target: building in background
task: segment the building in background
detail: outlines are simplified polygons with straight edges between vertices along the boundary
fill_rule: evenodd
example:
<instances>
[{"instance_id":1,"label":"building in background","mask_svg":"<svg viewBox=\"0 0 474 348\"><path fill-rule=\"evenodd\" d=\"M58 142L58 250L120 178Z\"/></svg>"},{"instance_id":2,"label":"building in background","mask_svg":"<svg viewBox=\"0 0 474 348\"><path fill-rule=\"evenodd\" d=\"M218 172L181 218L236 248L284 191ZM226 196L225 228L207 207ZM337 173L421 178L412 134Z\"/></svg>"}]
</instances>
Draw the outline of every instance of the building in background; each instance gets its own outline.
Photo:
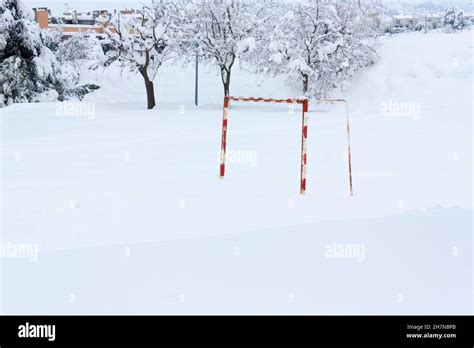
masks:
<instances>
[{"instance_id":1,"label":"building in background","mask_svg":"<svg viewBox=\"0 0 474 348\"><path fill-rule=\"evenodd\" d=\"M395 27L399 27L412 28L416 25L418 21L418 17L411 15L396 15L392 17L392 25Z\"/></svg>"},{"instance_id":2,"label":"building in background","mask_svg":"<svg viewBox=\"0 0 474 348\"><path fill-rule=\"evenodd\" d=\"M88 12L79 12L68 8L59 16L52 16L50 10L45 7L41 8L33 8L35 16L35 20L42 29L44 29L61 32L65 40L69 36L78 33L91 33L102 34L107 29L114 31L114 28L108 26L108 20L104 21L104 18L109 19L113 14L106 10L95 10ZM114 15L118 12L124 15L134 14L136 11L133 9L126 9L122 10L114 10Z\"/></svg>"},{"instance_id":3,"label":"building in background","mask_svg":"<svg viewBox=\"0 0 474 348\"><path fill-rule=\"evenodd\" d=\"M49 9L44 7L40 8L33 8L34 14L35 16L35 20L42 29L47 29L49 25L49 18L51 14Z\"/></svg>"}]
</instances>

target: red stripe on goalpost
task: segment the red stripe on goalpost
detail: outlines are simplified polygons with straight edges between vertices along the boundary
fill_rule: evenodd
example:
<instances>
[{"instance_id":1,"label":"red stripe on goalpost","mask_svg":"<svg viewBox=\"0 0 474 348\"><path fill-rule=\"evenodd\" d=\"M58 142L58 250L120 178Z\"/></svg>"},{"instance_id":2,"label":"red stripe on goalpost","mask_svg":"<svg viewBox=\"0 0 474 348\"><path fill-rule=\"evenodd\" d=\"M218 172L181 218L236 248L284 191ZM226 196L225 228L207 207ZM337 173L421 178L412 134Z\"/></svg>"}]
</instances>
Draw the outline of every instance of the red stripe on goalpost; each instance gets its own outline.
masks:
<instances>
[{"instance_id":1,"label":"red stripe on goalpost","mask_svg":"<svg viewBox=\"0 0 474 348\"><path fill-rule=\"evenodd\" d=\"M274 103L278 103L303 104L304 100L307 100L305 99L298 98L276 99L272 98L254 97L246 97L228 96L230 97L225 97L232 101L247 102L259 102Z\"/></svg>"},{"instance_id":2,"label":"red stripe on goalpost","mask_svg":"<svg viewBox=\"0 0 474 348\"><path fill-rule=\"evenodd\" d=\"M223 114L222 133L221 144L220 165L220 178L223 179L225 174L225 163L226 157L227 137L227 133L228 121L227 117L229 104L229 97L224 97Z\"/></svg>"},{"instance_id":3,"label":"red stripe on goalpost","mask_svg":"<svg viewBox=\"0 0 474 348\"><path fill-rule=\"evenodd\" d=\"M304 194L306 190L306 176L307 154L307 148L306 144L308 131L307 120L308 107L309 103L308 99L295 99L291 98L285 99L278 99L255 97L244 97L227 96L224 97L222 131L220 159L220 178L223 179L225 175L226 152L227 146L228 113L230 101L243 102L252 102L275 103L302 104L303 108L302 113L302 135L301 170L300 189L300 193Z\"/></svg>"},{"instance_id":4,"label":"red stripe on goalpost","mask_svg":"<svg viewBox=\"0 0 474 348\"><path fill-rule=\"evenodd\" d=\"M307 121L308 117L307 115L309 110L308 100L303 101L302 124L302 135L301 158L301 171L300 192L303 196L306 191L306 177L307 155L307 144L308 126Z\"/></svg>"},{"instance_id":5,"label":"red stripe on goalpost","mask_svg":"<svg viewBox=\"0 0 474 348\"><path fill-rule=\"evenodd\" d=\"M220 178L223 179L225 175L225 168L227 141L228 112L230 101L243 102L283 103L296 104L302 104L302 130L301 153L301 166L300 189L300 194L305 194L307 182L306 172L307 164L307 152L308 122L309 103L324 104L345 103L347 140L349 180L350 193L353 197L352 163L350 136L350 128L349 119L348 102L344 99L325 99L313 100L297 98L279 99L256 97L246 97L226 96L224 98L222 132L221 146L220 167Z\"/></svg>"}]
</instances>

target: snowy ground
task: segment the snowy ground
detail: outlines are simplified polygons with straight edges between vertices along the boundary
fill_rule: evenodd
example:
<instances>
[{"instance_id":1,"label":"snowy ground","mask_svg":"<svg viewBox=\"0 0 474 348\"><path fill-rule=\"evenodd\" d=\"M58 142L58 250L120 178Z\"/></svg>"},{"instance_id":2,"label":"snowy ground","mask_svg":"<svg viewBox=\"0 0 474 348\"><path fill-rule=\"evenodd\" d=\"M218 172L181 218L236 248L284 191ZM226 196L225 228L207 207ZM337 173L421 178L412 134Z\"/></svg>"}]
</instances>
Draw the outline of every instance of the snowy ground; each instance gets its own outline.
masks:
<instances>
[{"instance_id":1,"label":"snowy ground","mask_svg":"<svg viewBox=\"0 0 474 348\"><path fill-rule=\"evenodd\" d=\"M39 246L37 258L2 257L2 313L456 313L472 313L472 31L459 34L406 34L383 40L380 63L360 74L348 91L340 95L350 100L355 197L349 197L343 107L334 106L313 106L310 113L308 155L308 195L299 196L300 109L286 106L233 104L229 116L229 164L225 180L218 179L218 158L222 109L220 78L206 67L201 74L201 106L193 106L193 70L166 66L156 80L158 110L146 111L141 79L110 72L101 78L103 88L80 104L95 112L60 117L61 104L15 105L1 110L2 142L2 233L0 241L7 246ZM235 76L232 89L234 95L279 97L298 96L296 91L283 86L283 79L262 80L240 70Z\"/></svg>"}]
</instances>

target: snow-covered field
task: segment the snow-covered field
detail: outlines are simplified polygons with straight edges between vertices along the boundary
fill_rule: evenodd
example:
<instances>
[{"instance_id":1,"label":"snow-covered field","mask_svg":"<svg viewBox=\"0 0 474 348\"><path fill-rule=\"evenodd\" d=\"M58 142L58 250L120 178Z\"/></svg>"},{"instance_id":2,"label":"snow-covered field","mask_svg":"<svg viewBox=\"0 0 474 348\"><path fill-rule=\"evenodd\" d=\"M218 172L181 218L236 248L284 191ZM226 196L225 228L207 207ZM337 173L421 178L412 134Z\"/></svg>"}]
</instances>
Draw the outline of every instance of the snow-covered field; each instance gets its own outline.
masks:
<instances>
[{"instance_id":1,"label":"snow-covered field","mask_svg":"<svg viewBox=\"0 0 474 348\"><path fill-rule=\"evenodd\" d=\"M37 258L2 257L2 313L300 313L323 314L352 313L472 313L472 102L473 32L452 33L403 34L381 40L381 58L376 65L360 73L346 92L336 95L349 99L352 134L354 197L349 196L347 172L344 112L343 106L311 106L308 145L308 190L305 197L299 196L300 108L270 104L233 104L230 111L228 140L229 160L225 181L219 179L218 172L222 110L222 89L219 76L209 67L201 69L200 107L193 106L193 69L169 66L160 71L156 83L158 109L148 112L141 78L108 71L98 77L102 89L86 98L74 115L61 115L65 104L17 104L1 110L1 202L3 247L38 246ZM298 96L298 90L285 87L283 78L264 79L240 70L233 75L232 95L279 97Z\"/></svg>"}]
</instances>

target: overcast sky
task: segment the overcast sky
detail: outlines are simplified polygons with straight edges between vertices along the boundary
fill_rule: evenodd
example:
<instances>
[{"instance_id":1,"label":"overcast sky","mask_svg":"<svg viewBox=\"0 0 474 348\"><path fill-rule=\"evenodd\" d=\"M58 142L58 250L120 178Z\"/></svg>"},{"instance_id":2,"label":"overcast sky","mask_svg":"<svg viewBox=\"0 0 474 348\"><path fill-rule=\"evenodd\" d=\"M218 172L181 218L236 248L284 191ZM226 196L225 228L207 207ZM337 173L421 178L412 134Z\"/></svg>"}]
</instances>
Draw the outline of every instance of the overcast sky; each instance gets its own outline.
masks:
<instances>
[{"instance_id":1,"label":"overcast sky","mask_svg":"<svg viewBox=\"0 0 474 348\"><path fill-rule=\"evenodd\" d=\"M23 0L31 7L47 7L51 9L54 14L59 14L63 12L65 8L65 3L68 3L70 8L80 11L90 11L98 9L117 9L137 7L144 3L151 3L151 0L76 0ZM470 0L383 0L384 2L391 3L412 3L428 2L442 4L450 3L451 4L464 4Z\"/></svg>"},{"instance_id":2,"label":"overcast sky","mask_svg":"<svg viewBox=\"0 0 474 348\"><path fill-rule=\"evenodd\" d=\"M65 3L67 3L71 9L75 9L81 11L90 11L98 9L118 9L136 7L143 3L148 3L147 0L142 1L132 0L68 0L23 0L31 7L47 7L51 9L53 13L62 13L65 8Z\"/></svg>"}]
</instances>

